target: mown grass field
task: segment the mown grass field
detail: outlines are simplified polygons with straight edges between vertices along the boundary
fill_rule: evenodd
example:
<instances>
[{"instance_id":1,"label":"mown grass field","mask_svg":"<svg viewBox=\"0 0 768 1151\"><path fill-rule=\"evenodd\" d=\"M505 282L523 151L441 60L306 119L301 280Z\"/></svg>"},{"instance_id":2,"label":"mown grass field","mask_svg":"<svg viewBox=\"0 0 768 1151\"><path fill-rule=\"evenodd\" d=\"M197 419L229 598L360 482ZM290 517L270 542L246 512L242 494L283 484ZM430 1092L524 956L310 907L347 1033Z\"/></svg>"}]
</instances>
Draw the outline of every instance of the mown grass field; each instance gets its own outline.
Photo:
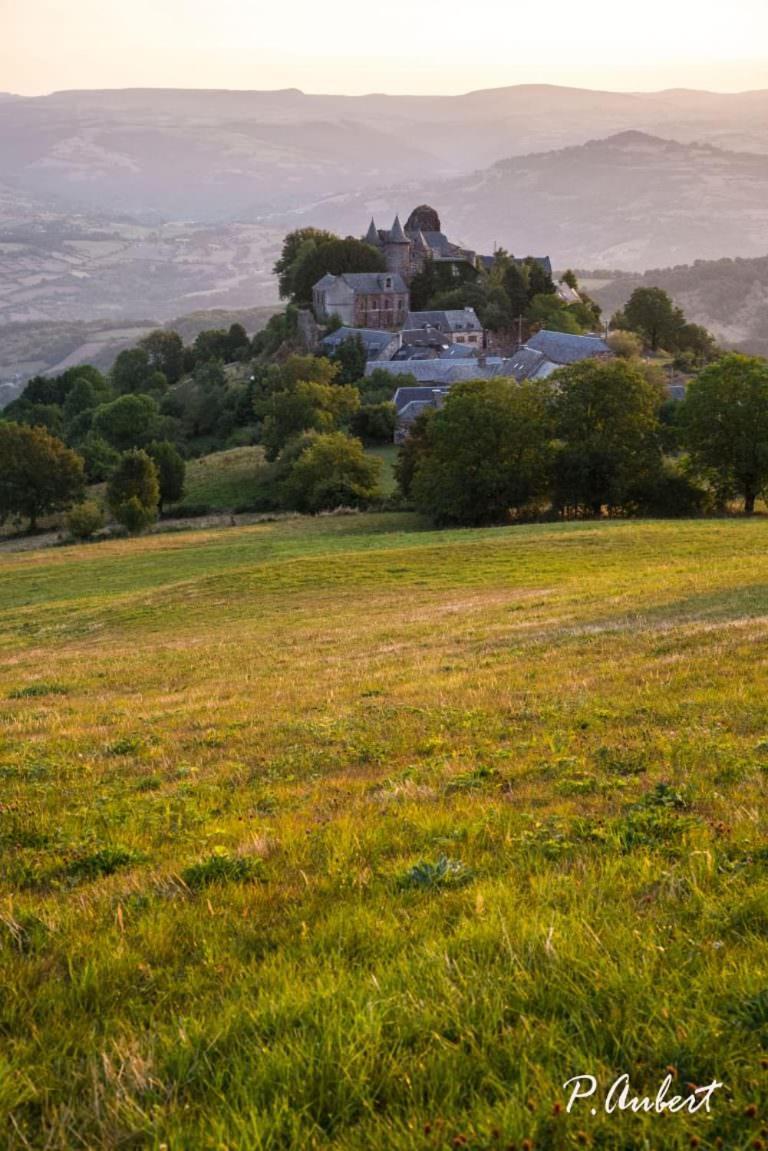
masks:
<instances>
[{"instance_id":1,"label":"mown grass field","mask_svg":"<svg viewBox=\"0 0 768 1151\"><path fill-rule=\"evenodd\" d=\"M611 523L432 533L405 516L361 514L0 556L0 1143L11 1151L50 1149L433 1151L438 1148L655 1149L764 1147L768 1089L768 691L768 526L765 522ZM605 1086L626 1071L636 1092L654 1095L669 1067L679 1091L721 1080L710 1114L595 1114L585 1102L566 1115L564 1081L591 1073Z\"/></svg>"}]
</instances>

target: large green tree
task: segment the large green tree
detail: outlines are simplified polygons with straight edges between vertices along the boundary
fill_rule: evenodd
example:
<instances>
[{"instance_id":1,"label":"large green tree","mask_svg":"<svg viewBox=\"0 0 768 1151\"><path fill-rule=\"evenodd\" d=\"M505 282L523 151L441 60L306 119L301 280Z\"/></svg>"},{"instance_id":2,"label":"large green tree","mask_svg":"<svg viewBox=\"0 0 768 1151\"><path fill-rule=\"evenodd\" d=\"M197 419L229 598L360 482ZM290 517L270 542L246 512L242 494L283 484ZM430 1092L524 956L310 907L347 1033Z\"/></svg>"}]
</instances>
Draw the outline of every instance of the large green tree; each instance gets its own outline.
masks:
<instances>
[{"instance_id":1,"label":"large green tree","mask_svg":"<svg viewBox=\"0 0 768 1151\"><path fill-rule=\"evenodd\" d=\"M659 414L664 392L639 367L627 361L603 361L589 360L560 370L551 378L556 387L552 404L558 447L555 463L554 501L557 508L599 514L603 507L620 507L637 483L646 483L661 467Z\"/></svg>"},{"instance_id":2,"label":"large green tree","mask_svg":"<svg viewBox=\"0 0 768 1151\"><path fill-rule=\"evenodd\" d=\"M401 485L407 474L407 485L419 509L441 524L476 524L500 522L546 495L551 451L550 385L545 381L530 381L519 384L510 380L490 380L461 384L452 389L443 407L430 418L420 422L417 431L423 447L416 460L400 468Z\"/></svg>"},{"instance_id":3,"label":"large green tree","mask_svg":"<svg viewBox=\"0 0 768 1151\"><path fill-rule=\"evenodd\" d=\"M162 372L169 384L175 384L181 377L184 370L184 347L181 337L176 331L159 329L150 333L140 341L139 348L147 353L150 372Z\"/></svg>"},{"instance_id":4,"label":"large green tree","mask_svg":"<svg viewBox=\"0 0 768 1151\"><path fill-rule=\"evenodd\" d=\"M42 427L33 428L11 422L2 422L0 426L0 516L21 515L28 517L31 529L34 530L41 515L66 508L81 497L84 489L85 472L82 458Z\"/></svg>"},{"instance_id":5,"label":"large green tree","mask_svg":"<svg viewBox=\"0 0 768 1151\"><path fill-rule=\"evenodd\" d=\"M315 383L310 381L300 381L287 388L274 393L266 404L262 440L268 460L274 460L285 445L296 436L306 431L329 432L346 426L360 406L360 394L356 387Z\"/></svg>"},{"instance_id":6,"label":"large green tree","mask_svg":"<svg viewBox=\"0 0 768 1151\"><path fill-rule=\"evenodd\" d=\"M689 386L681 414L684 440L693 461L702 473L711 475L721 497L725 498L732 492L738 492L743 499L745 513L752 514L757 498L768 486L768 362L762 359L732 354L706 367Z\"/></svg>"},{"instance_id":7,"label":"large green tree","mask_svg":"<svg viewBox=\"0 0 768 1151\"><path fill-rule=\"evenodd\" d=\"M294 279L295 271L302 259L321 244L339 239L336 235L328 231L311 227L293 230L284 239L280 257L275 264L273 270L278 279L278 285L281 298L288 299L294 295L295 291Z\"/></svg>"},{"instance_id":8,"label":"large green tree","mask_svg":"<svg viewBox=\"0 0 768 1151\"><path fill-rule=\"evenodd\" d=\"M653 287L649 288L637 288L632 294L624 310L614 321L614 326L628 329L640 335L648 347L654 352L662 348L673 351L678 345L681 331L685 325L685 318L682 310L675 305L669 295L663 289Z\"/></svg>"},{"instance_id":9,"label":"large green tree","mask_svg":"<svg viewBox=\"0 0 768 1151\"><path fill-rule=\"evenodd\" d=\"M383 256L376 248L359 240L349 238L328 240L311 249L300 260L293 273L293 299L295 303L306 304L312 303L312 288L326 274L338 275L343 273L374 272L383 272L386 268Z\"/></svg>"},{"instance_id":10,"label":"large green tree","mask_svg":"<svg viewBox=\"0 0 768 1151\"><path fill-rule=\"evenodd\" d=\"M93 430L116 450L121 451L148 443L156 434L159 416L159 407L154 398L146 395L125 394L110 403L97 408L93 420Z\"/></svg>"},{"instance_id":11,"label":"large green tree","mask_svg":"<svg viewBox=\"0 0 768 1151\"><path fill-rule=\"evenodd\" d=\"M361 442L339 431L307 437L305 448L299 454L282 486L282 500L286 506L299 511L314 513L342 506L360 507L370 504L381 496L379 485L381 461L366 455Z\"/></svg>"}]
</instances>

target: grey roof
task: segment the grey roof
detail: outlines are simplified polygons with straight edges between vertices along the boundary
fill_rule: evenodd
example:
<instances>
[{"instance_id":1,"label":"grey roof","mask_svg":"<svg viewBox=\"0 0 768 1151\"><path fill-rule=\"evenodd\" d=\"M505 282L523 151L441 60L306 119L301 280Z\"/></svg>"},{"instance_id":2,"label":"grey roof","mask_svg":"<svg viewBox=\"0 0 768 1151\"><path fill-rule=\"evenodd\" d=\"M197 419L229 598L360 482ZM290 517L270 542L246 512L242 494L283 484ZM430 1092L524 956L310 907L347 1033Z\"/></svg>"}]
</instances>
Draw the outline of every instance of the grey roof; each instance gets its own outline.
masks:
<instances>
[{"instance_id":1,"label":"grey roof","mask_svg":"<svg viewBox=\"0 0 768 1151\"><path fill-rule=\"evenodd\" d=\"M542 367L546 360L544 353L527 346L523 346L512 355L507 362L509 374L519 382L532 378Z\"/></svg>"},{"instance_id":2,"label":"grey roof","mask_svg":"<svg viewBox=\"0 0 768 1151\"><path fill-rule=\"evenodd\" d=\"M360 337L369 358L374 358L387 348L390 344L398 338L392 332L375 329L366 329L342 326L323 338L321 342L323 347L336 349L343 341Z\"/></svg>"},{"instance_id":3,"label":"grey roof","mask_svg":"<svg viewBox=\"0 0 768 1151\"><path fill-rule=\"evenodd\" d=\"M327 274L313 286L316 288L329 287L338 280L341 279L357 292L368 293L372 294L387 290L403 293L407 292L407 287L401 275L394 273L373 273L343 273L338 276ZM387 289L385 285L386 280L391 280L391 288Z\"/></svg>"},{"instance_id":4,"label":"grey roof","mask_svg":"<svg viewBox=\"0 0 768 1151\"><path fill-rule=\"evenodd\" d=\"M439 358L444 359L460 359L477 358L478 354L477 348L466 344L457 344L453 343L446 347L440 349L439 354Z\"/></svg>"},{"instance_id":5,"label":"grey roof","mask_svg":"<svg viewBox=\"0 0 768 1151\"><path fill-rule=\"evenodd\" d=\"M464 309L440 310L409 312L404 325L405 329L423 329L427 327L437 328L440 332L471 331L482 332L482 326L473 308L469 307Z\"/></svg>"},{"instance_id":6,"label":"grey roof","mask_svg":"<svg viewBox=\"0 0 768 1151\"><path fill-rule=\"evenodd\" d=\"M366 242L374 246L380 246L380 237L373 218L372 217L368 231L365 237L365 242Z\"/></svg>"},{"instance_id":7,"label":"grey roof","mask_svg":"<svg viewBox=\"0 0 768 1151\"><path fill-rule=\"evenodd\" d=\"M449 387L413 386L403 386L397 388L393 400L398 416L401 416L403 412L413 404L418 404L422 407L431 405L434 401L435 392L437 391L444 395L449 391Z\"/></svg>"},{"instance_id":8,"label":"grey roof","mask_svg":"<svg viewBox=\"0 0 768 1151\"><path fill-rule=\"evenodd\" d=\"M469 360L456 360L435 358L430 360L370 361L366 367L366 376L378 368L384 369L394 375L411 375L422 384L449 385L460 382L508 376L509 372L505 370L506 361L485 364L473 358Z\"/></svg>"},{"instance_id":9,"label":"grey roof","mask_svg":"<svg viewBox=\"0 0 768 1151\"><path fill-rule=\"evenodd\" d=\"M566 365L580 362L593 357L612 354L610 348L601 337L595 336L574 335L546 330L541 330L527 342L527 348L541 353L555 364Z\"/></svg>"}]
</instances>

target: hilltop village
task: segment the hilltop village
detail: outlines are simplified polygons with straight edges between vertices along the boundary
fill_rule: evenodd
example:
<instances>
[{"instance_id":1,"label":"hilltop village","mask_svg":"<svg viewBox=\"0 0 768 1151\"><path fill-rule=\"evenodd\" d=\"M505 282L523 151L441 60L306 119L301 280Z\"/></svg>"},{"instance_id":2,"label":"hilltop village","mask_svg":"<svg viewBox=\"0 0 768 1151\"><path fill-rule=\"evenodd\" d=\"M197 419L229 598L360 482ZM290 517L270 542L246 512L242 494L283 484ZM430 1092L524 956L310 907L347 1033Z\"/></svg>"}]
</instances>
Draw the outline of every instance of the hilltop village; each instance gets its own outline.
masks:
<instances>
[{"instance_id":1,"label":"hilltop village","mask_svg":"<svg viewBox=\"0 0 768 1151\"><path fill-rule=\"evenodd\" d=\"M396 442L403 442L415 417L427 407L439 407L451 386L460 381L497 377L521 380L547 377L561 367L588 359L609 358L612 353L602 334L548 330L544 325L524 339L523 316L516 325L518 339L511 344L484 326L473 306L414 309L411 286L430 273L439 284L460 293L461 285L473 285L476 275L490 276L499 263L523 277L534 273L545 296L549 291L564 309L583 302L576 288L564 280L554 284L550 256L516 257L503 252L485 256L447 238L436 209L424 204L411 212L404 227L397 215L390 229L380 229L373 218L361 242L380 254L383 271L325 273L312 287L312 309L317 322L333 326L320 340L321 350L333 355L346 340L360 340L366 352L366 377L381 369L410 381L397 389L394 398L397 413Z\"/></svg>"}]
</instances>

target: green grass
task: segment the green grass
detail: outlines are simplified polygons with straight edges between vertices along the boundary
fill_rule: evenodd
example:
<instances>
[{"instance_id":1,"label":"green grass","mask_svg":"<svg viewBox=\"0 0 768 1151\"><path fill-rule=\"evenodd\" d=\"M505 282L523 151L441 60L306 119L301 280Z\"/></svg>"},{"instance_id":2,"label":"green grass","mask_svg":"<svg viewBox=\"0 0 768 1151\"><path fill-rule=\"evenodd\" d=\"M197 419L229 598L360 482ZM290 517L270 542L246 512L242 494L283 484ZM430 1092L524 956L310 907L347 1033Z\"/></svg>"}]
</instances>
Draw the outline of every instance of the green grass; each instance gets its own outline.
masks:
<instances>
[{"instance_id":1,"label":"green grass","mask_svg":"<svg viewBox=\"0 0 768 1151\"><path fill-rule=\"evenodd\" d=\"M172 1151L433 1151L438 1148L640 1151L761 1147L768 1090L768 692L768 526L762 521L573 524L435 533L410 516L359 514L127 540L0 556L0 1143L10 1151L145 1148ZM605 1085L627 1071L637 1092L655 1093L670 1066L678 1090L720 1079L711 1115L563 1112L568 1077L591 1072Z\"/></svg>"},{"instance_id":2,"label":"green grass","mask_svg":"<svg viewBox=\"0 0 768 1151\"><path fill-rule=\"evenodd\" d=\"M255 503L259 497L263 480L263 451L257 447L244 447L210 454L187 462L185 490L182 505L208 504L212 509L228 510Z\"/></svg>"},{"instance_id":3,"label":"green grass","mask_svg":"<svg viewBox=\"0 0 768 1151\"><path fill-rule=\"evenodd\" d=\"M383 493L386 497L394 495L397 489L397 485L394 472L394 468L399 454L399 447L393 443L379 446L370 446L366 448L366 454L379 459L382 463L380 482Z\"/></svg>"}]
</instances>

